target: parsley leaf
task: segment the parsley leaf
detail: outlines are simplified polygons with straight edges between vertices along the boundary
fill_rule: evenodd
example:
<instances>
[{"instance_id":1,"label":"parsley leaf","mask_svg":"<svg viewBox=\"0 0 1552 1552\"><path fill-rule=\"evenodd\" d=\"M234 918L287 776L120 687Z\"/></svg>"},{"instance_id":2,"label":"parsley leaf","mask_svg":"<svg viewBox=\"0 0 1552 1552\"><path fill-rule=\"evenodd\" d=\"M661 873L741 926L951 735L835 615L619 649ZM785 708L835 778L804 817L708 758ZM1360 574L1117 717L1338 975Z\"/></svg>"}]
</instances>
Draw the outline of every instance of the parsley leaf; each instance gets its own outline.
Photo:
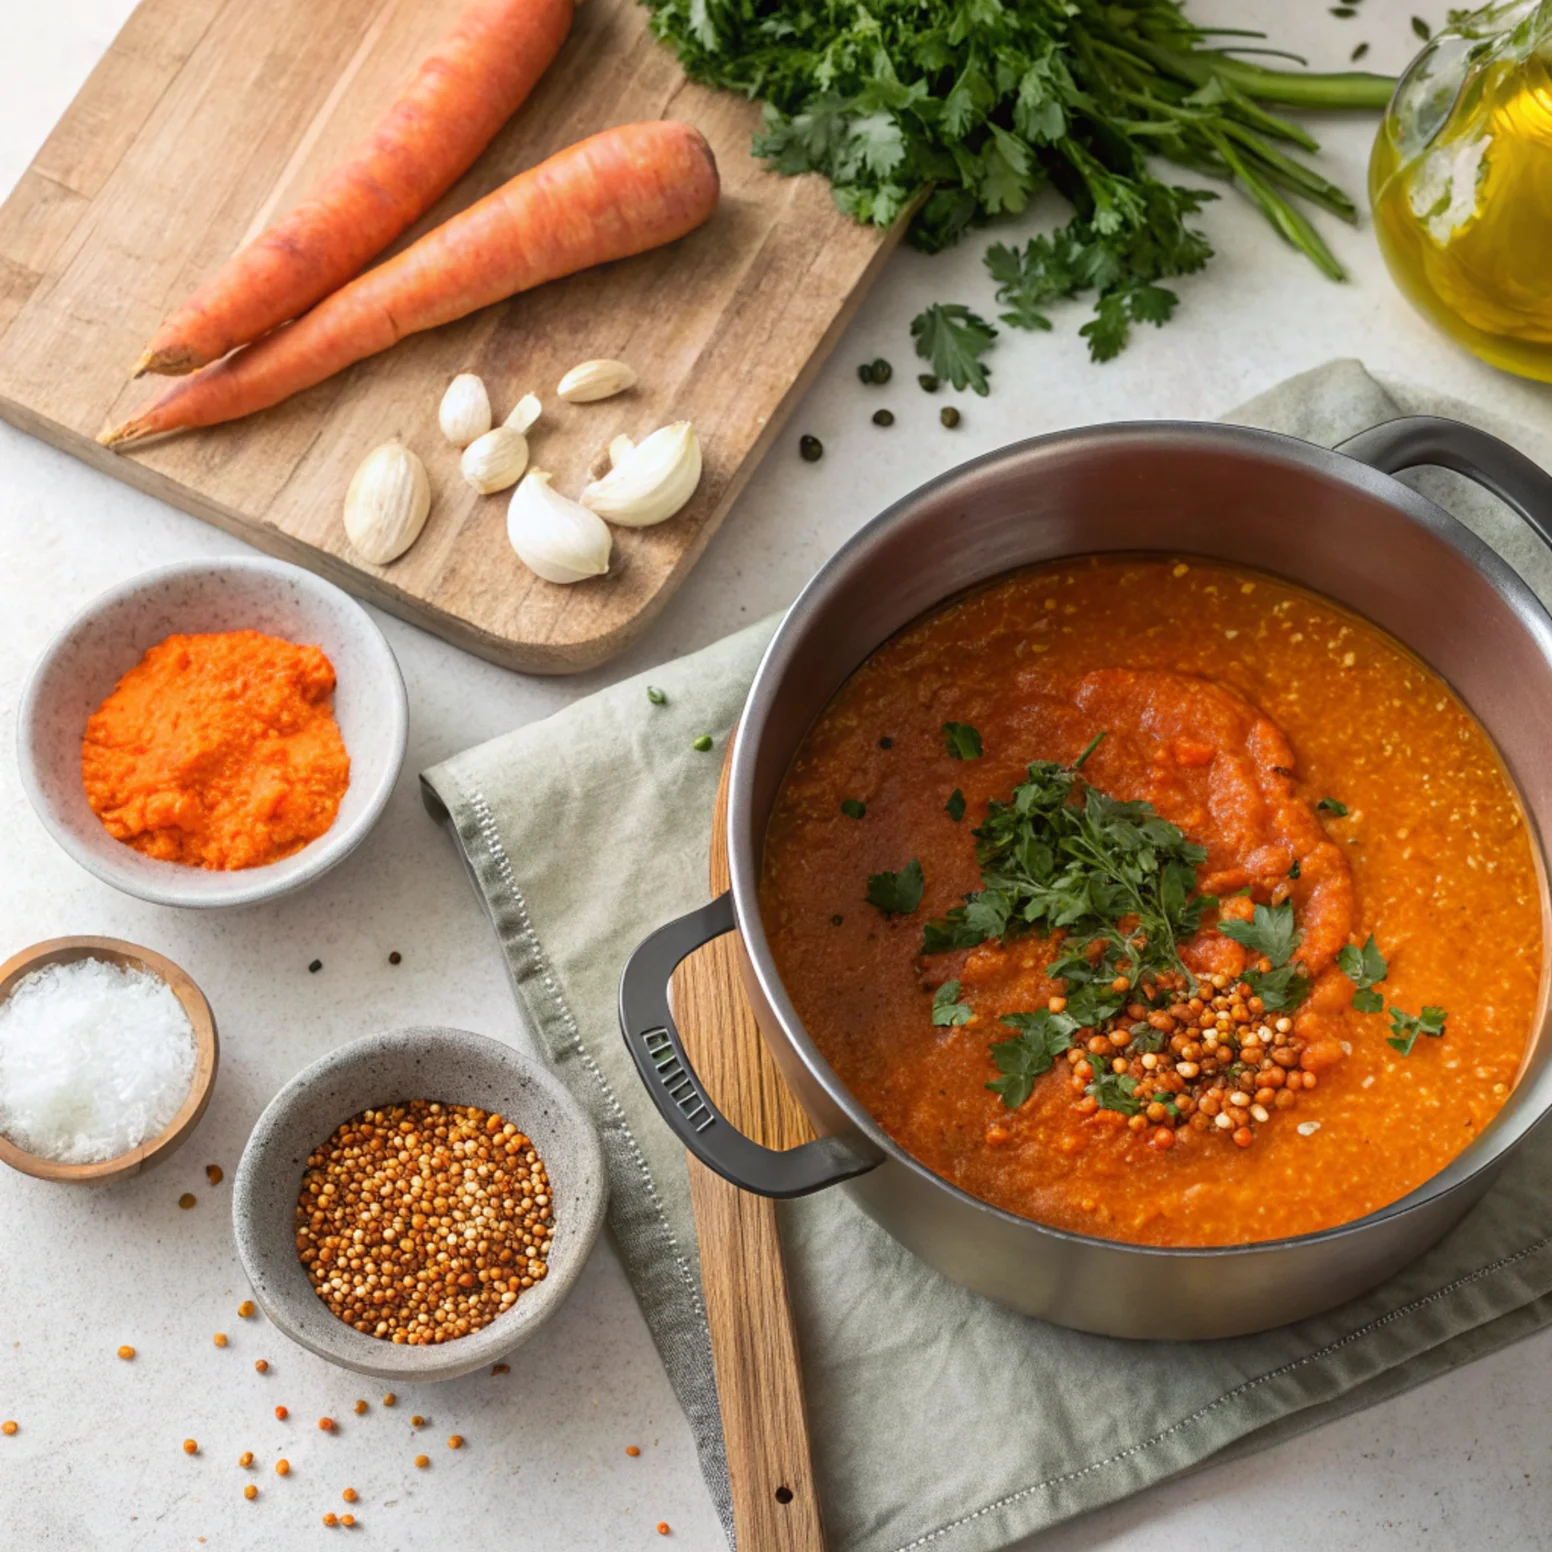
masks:
<instances>
[{"instance_id":1,"label":"parsley leaf","mask_svg":"<svg viewBox=\"0 0 1552 1552\"><path fill-rule=\"evenodd\" d=\"M1138 1114L1142 1109L1142 1102L1135 1097L1136 1081L1130 1075L1102 1072L1085 1088L1085 1093L1095 1098L1099 1108L1118 1112L1129 1117Z\"/></svg>"},{"instance_id":2,"label":"parsley leaf","mask_svg":"<svg viewBox=\"0 0 1552 1552\"><path fill-rule=\"evenodd\" d=\"M1296 1008L1306 1000L1312 987L1312 982L1302 961L1295 964L1288 964L1264 973L1252 970L1245 973L1244 980L1252 987L1252 994L1261 997L1266 1012L1281 1012Z\"/></svg>"},{"instance_id":3,"label":"parsley leaf","mask_svg":"<svg viewBox=\"0 0 1552 1552\"><path fill-rule=\"evenodd\" d=\"M1249 922L1227 919L1218 921L1218 932L1252 951L1270 960L1275 968L1287 965L1302 938L1295 925L1292 901L1285 901L1280 906L1270 907L1259 903L1254 906L1253 919Z\"/></svg>"},{"instance_id":4,"label":"parsley leaf","mask_svg":"<svg viewBox=\"0 0 1552 1552\"><path fill-rule=\"evenodd\" d=\"M932 1005L932 1024L942 1027L958 1027L967 1023L972 1016L972 1008L960 1000L960 981L956 979L943 983L934 994Z\"/></svg>"},{"instance_id":5,"label":"parsley leaf","mask_svg":"<svg viewBox=\"0 0 1552 1552\"><path fill-rule=\"evenodd\" d=\"M1328 812L1338 818L1347 816L1349 811L1346 805L1328 796L1320 799L1315 806L1318 811Z\"/></svg>"},{"instance_id":6,"label":"parsley leaf","mask_svg":"<svg viewBox=\"0 0 1552 1552\"><path fill-rule=\"evenodd\" d=\"M860 820L864 818L866 811L865 803L853 798L848 798L841 801L839 806L842 814L854 820Z\"/></svg>"},{"instance_id":7,"label":"parsley leaf","mask_svg":"<svg viewBox=\"0 0 1552 1552\"><path fill-rule=\"evenodd\" d=\"M949 755L956 760L967 760L981 758L983 751L981 736L973 726L950 721L944 723L942 729Z\"/></svg>"},{"instance_id":8,"label":"parsley leaf","mask_svg":"<svg viewBox=\"0 0 1552 1552\"><path fill-rule=\"evenodd\" d=\"M1383 996L1372 988L1386 979L1387 965L1371 933L1362 949L1352 945L1344 945L1337 957L1337 966L1356 986L1352 1004L1355 1010L1364 1013L1376 1013L1382 1011L1384 1004Z\"/></svg>"},{"instance_id":9,"label":"parsley leaf","mask_svg":"<svg viewBox=\"0 0 1552 1552\"><path fill-rule=\"evenodd\" d=\"M944 806L946 811L954 822L958 823L962 820L966 810L966 801L961 790L957 788L952 793Z\"/></svg>"},{"instance_id":10,"label":"parsley leaf","mask_svg":"<svg viewBox=\"0 0 1552 1552\"><path fill-rule=\"evenodd\" d=\"M898 872L882 872L868 877L866 899L885 914L908 914L914 911L920 903L924 888L924 876L919 860L914 859Z\"/></svg>"},{"instance_id":11,"label":"parsley leaf","mask_svg":"<svg viewBox=\"0 0 1552 1552\"><path fill-rule=\"evenodd\" d=\"M985 396L989 391L989 369L979 360L994 342L997 330L963 304L933 304L913 319L911 329L918 355L929 362L935 375L951 382L956 389L970 388L978 395Z\"/></svg>"},{"instance_id":12,"label":"parsley leaf","mask_svg":"<svg viewBox=\"0 0 1552 1552\"><path fill-rule=\"evenodd\" d=\"M1419 1015L1413 1016L1396 1007L1389 1008L1392 1034L1386 1041L1404 1057L1410 1054L1419 1034L1435 1038L1442 1037L1446 1031L1447 1014L1442 1007L1428 1005L1423 1007Z\"/></svg>"},{"instance_id":13,"label":"parsley leaf","mask_svg":"<svg viewBox=\"0 0 1552 1552\"><path fill-rule=\"evenodd\" d=\"M1003 1077L987 1083L986 1088L1000 1095L1006 1108L1015 1110L1029 1098L1035 1079L1051 1069L1057 1056L1071 1046L1071 1037L1079 1026L1069 1015L1040 1010L1032 1013L1015 1013L1004 1016L1001 1022L1019 1031L1017 1038L992 1044L991 1057Z\"/></svg>"}]
</instances>

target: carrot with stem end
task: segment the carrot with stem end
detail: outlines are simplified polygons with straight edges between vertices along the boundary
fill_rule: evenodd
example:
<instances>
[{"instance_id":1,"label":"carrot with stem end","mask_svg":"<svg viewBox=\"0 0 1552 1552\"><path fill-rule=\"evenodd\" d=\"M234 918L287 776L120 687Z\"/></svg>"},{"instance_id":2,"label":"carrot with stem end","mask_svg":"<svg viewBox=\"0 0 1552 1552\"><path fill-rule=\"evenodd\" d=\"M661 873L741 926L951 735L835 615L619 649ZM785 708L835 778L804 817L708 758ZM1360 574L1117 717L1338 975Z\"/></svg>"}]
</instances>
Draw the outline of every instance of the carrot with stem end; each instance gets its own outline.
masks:
<instances>
[{"instance_id":1,"label":"carrot with stem end","mask_svg":"<svg viewBox=\"0 0 1552 1552\"><path fill-rule=\"evenodd\" d=\"M557 54L571 26L573 0L474 0L418 68L386 115L348 159L323 177L298 206L229 259L156 330L133 374L185 374L221 357L302 313L357 274L365 264L418 219L466 171L529 94Z\"/></svg>"},{"instance_id":2,"label":"carrot with stem end","mask_svg":"<svg viewBox=\"0 0 1552 1552\"><path fill-rule=\"evenodd\" d=\"M712 151L698 130L672 120L619 126L574 144L512 180L394 257L343 287L298 320L170 387L148 409L98 438L113 448L165 433L226 422L271 406L414 333L441 325L553 279L659 247L690 232L711 217L719 194L719 179Z\"/></svg>"}]
</instances>

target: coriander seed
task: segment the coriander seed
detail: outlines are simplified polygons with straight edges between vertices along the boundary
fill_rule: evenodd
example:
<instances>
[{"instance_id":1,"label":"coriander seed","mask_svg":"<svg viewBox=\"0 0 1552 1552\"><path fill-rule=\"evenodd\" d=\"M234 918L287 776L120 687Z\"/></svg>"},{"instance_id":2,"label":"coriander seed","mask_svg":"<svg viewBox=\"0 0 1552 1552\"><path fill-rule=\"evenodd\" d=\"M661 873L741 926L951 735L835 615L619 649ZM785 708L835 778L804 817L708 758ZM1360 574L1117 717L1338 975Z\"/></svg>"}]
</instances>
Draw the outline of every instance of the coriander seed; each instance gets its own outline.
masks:
<instances>
[{"instance_id":1,"label":"coriander seed","mask_svg":"<svg viewBox=\"0 0 1552 1552\"><path fill-rule=\"evenodd\" d=\"M862 363L857 368L857 375L860 381L866 385L872 384L874 380L872 363Z\"/></svg>"},{"instance_id":2,"label":"coriander seed","mask_svg":"<svg viewBox=\"0 0 1552 1552\"><path fill-rule=\"evenodd\" d=\"M961 422L961 413L957 407L948 404L940 412L940 422L944 427L952 429L958 427Z\"/></svg>"},{"instance_id":3,"label":"coriander seed","mask_svg":"<svg viewBox=\"0 0 1552 1552\"><path fill-rule=\"evenodd\" d=\"M917 381L923 390L929 393L937 393L940 387L940 380L936 375L929 373L918 374Z\"/></svg>"},{"instance_id":4,"label":"coriander seed","mask_svg":"<svg viewBox=\"0 0 1552 1552\"><path fill-rule=\"evenodd\" d=\"M886 359L881 357L875 359L871 364L871 381L876 384L886 384L892 377L892 364Z\"/></svg>"}]
</instances>

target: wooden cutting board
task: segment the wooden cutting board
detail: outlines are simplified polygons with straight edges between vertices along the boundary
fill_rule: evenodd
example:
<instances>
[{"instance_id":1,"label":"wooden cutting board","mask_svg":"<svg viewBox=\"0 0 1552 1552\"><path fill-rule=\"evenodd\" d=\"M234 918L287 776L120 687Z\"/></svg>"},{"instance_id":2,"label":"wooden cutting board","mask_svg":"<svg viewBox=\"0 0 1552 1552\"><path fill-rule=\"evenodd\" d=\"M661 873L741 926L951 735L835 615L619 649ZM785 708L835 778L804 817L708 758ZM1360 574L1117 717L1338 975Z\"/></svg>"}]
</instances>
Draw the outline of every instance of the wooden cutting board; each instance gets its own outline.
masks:
<instances>
[{"instance_id":1,"label":"wooden cutting board","mask_svg":"<svg viewBox=\"0 0 1552 1552\"><path fill-rule=\"evenodd\" d=\"M532 672L577 672L621 650L645 627L687 574L882 264L895 236L843 218L822 179L776 177L748 154L758 106L689 82L635 0L584 0L562 53L537 90L462 182L403 240L407 241L566 144L616 123L666 117L693 122L713 144L723 178L722 204L710 224L674 247L562 281L401 345L266 413L115 456L92 439L154 394L155 382L129 383L128 370L164 314L239 246L287 208L372 125L460 6L449 0L143 0L0 211L0 416L73 454L498 663ZM547 405L530 439L534 461L574 493L596 454L620 431L639 436L672 419L691 418L704 447L705 475L692 504L668 523L643 531L618 530L611 575L564 589L531 576L504 541L506 498L475 496L436 427L436 407L448 378L466 368L485 377L499 417L530 389ZM415 548L388 568L366 565L348 550L338 516L349 475L369 449L397 435L425 458L433 490L432 518ZM598 355L624 358L639 370L639 388L600 405L568 406L553 398L554 385L569 366Z\"/></svg>"},{"instance_id":2,"label":"wooden cutting board","mask_svg":"<svg viewBox=\"0 0 1552 1552\"><path fill-rule=\"evenodd\" d=\"M738 1548L743 1552L822 1552L825 1545L812 1461L798 1348L773 1201L740 1190L689 1156L688 1164L704 1295L724 1430ZM814 1132L767 1050L742 989L734 933L714 940L685 960L674 977L674 1017L691 1062L713 1100L734 1126L764 1145L785 1150L812 1139ZM725 762L713 821L710 878L713 896L729 888L726 818L729 770Z\"/></svg>"}]
</instances>

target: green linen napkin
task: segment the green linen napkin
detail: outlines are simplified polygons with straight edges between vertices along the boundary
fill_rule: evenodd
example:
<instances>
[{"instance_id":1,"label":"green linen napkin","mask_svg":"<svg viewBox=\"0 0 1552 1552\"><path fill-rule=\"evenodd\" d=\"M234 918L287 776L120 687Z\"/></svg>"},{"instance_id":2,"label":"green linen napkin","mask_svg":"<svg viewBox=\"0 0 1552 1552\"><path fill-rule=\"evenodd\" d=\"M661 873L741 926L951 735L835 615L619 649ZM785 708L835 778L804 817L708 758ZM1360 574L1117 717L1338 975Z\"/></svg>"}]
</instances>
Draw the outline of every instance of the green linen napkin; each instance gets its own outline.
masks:
<instances>
[{"instance_id":1,"label":"green linen napkin","mask_svg":"<svg viewBox=\"0 0 1552 1552\"><path fill-rule=\"evenodd\" d=\"M1253 1338L1186 1345L1133 1343L1082 1335L1011 1313L940 1278L875 1226L840 1190L781 1205L781 1228L795 1305L824 1519L835 1552L985 1552L1229 1452L1246 1452L1409 1387L1552 1321L1552 1128L1530 1138L1486 1200L1439 1246L1375 1293L1325 1316ZM427 771L428 801L444 808L493 921L533 1036L595 1119L606 1142L614 1238L696 1438L707 1480L732 1539L726 1468L683 1154L639 1083L616 1026L616 986L627 955L654 927L706 901L708 836L722 750L774 621L767 621L651 674L669 704L649 705L641 678L628 681ZM1226 418L1329 443L1407 411L1481 418L1440 396L1381 386L1356 362L1336 362L1285 383ZM1552 602L1552 557L1503 507L1466 483L1430 472L1417 480L1499 550ZM1486 425L1546 463L1552 451L1519 428ZM713 732L716 753L693 752L693 736Z\"/></svg>"}]
</instances>

